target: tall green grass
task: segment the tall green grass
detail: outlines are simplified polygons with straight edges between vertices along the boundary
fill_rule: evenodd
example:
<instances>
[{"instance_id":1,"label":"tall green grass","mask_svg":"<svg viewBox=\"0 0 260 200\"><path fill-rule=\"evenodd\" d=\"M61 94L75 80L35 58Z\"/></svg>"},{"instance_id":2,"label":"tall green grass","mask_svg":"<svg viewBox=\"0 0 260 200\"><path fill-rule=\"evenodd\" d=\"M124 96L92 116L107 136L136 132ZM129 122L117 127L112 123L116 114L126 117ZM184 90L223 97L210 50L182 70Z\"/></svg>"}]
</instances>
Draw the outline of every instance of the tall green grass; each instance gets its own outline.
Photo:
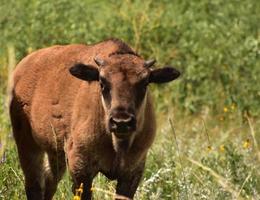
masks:
<instances>
[{"instance_id":1,"label":"tall green grass","mask_svg":"<svg viewBox=\"0 0 260 200\"><path fill-rule=\"evenodd\" d=\"M175 66L182 71L182 79L171 86L157 86L155 90L159 91L160 107L166 109L163 103L165 101L164 94L168 93L170 103L178 103L179 107L188 112L197 113L209 108L214 113L219 112L220 108L234 104L238 107L241 113L246 113L256 117L260 111L260 101L259 86L256 84L260 77L259 56L260 4L258 0L251 0L247 1L237 0L230 1L220 0L209 1L205 0L196 1L182 0L145 1L137 0L118 1L70 0L59 0L52 2L41 0L2 0L0 7L0 36L0 55L6 55L8 43L14 43L18 61L29 52L37 49L55 44L81 43L90 44L112 37L121 38L147 59L156 58L159 66L166 64Z\"/></svg>"},{"instance_id":2,"label":"tall green grass","mask_svg":"<svg viewBox=\"0 0 260 200\"><path fill-rule=\"evenodd\" d=\"M256 200L260 198L260 174L258 170L260 166L259 151L254 143L255 138L259 144L259 135L260 121L251 121L251 130L248 121L244 123L236 119L236 114L228 114L231 119L226 119L222 121L215 117L209 116L204 118L205 125L209 136L206 135L205 128L202 122L201 116L191 116L184 119L171 114L166 117L159 114L159 124L158 134L154 144L149 153L143 180L140 185L136 194L136 199L144 200L171 199L217 199L221 200L226 199L254 199ZM5 152L5 160L0 165L0 199L25 199L23 184L23 176L18 161L16 149L13 143L10 143L9 148ZM102 175L98 175L93 184L93 190L95 199L112 199L113 196L115 183L108 180ZM54 199L72 199L70 176L66 173L60 184ZM167 118L172 118L173 124L172 128ZM255 131L255 135L252 134L252 130ZM13 140L9 136L7 140Z\"/></svg>"}]
</instances>

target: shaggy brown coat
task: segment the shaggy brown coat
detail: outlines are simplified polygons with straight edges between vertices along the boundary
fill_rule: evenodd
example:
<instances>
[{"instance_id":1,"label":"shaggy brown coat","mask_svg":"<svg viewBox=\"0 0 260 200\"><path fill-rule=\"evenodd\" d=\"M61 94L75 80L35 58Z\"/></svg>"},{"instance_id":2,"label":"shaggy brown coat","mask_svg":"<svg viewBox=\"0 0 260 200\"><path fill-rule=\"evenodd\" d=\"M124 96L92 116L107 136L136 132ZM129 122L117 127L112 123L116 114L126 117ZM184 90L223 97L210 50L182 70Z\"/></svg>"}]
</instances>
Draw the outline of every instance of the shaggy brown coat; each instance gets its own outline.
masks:
<instances>
[{"instance_id":1,"label":"shaggy brown coat","mask_svg":"<svg viewBox=\"0 0 260 200\"><path fill-rule=\"evenodd\" d=\"M179 77L178 72L174 71L175 76L165 81L161 80L151 81L151 70L144 66L144 60L122 41L112 39L91 46L79 45L55 46L39 50L25 57L18 65L13 74L13 94L10 106L10 112L13 131L18 150L21 166L25 176L25 191L28 199L52 199L58 184L65 170L67 159L68 168L74 183L74 189L83 183L84 187L83 199L91 199L91 185L93 179L100 171L109 178L118 180L116 193L132 199L137 188L143 172L147 152L154 139L156 126L152 101L148 91L139 87L138 91L145 91L141 94L133 89L141 77L150 75L150 82L167 82ZM111 109L117 106L129 106L134 109L133 113L136 119L136 130L126 138L121 138L109 131L108 119ZM92 78L80 78L79 71L73 71L71 67L80 63L84 66L91 66L90 71L98 72L98 79L102 76L108 78L112 87L109 99L102 97L102 87L100 87L100 80L89 80ZM93 60L99 57L99 65L101 61L106 61L108 66L101 67ZM173 73L168 68L168 75ZM161 79L168 76L161 75Z\"/></svg>"}]
</instances>

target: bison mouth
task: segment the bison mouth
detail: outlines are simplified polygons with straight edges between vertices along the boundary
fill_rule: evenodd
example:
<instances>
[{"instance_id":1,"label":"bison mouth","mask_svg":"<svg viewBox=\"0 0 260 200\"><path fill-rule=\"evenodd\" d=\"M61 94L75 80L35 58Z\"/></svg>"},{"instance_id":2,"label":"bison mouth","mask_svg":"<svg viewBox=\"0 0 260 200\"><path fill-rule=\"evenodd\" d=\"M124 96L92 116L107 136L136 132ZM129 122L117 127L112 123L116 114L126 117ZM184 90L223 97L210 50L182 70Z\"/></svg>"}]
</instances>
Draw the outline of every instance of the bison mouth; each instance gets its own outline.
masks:
<instances>
[{"instance_id":1,"label":"bison mouth","mask_svg":"<svg viewBox=\"0 0 260 200\"><path fill-rule=\"evenodd\" d=\"M131 132L127 133L117 132L113 132L115 136L119 139L127 139L132 135Z\"/></svg>"}]
</instances>

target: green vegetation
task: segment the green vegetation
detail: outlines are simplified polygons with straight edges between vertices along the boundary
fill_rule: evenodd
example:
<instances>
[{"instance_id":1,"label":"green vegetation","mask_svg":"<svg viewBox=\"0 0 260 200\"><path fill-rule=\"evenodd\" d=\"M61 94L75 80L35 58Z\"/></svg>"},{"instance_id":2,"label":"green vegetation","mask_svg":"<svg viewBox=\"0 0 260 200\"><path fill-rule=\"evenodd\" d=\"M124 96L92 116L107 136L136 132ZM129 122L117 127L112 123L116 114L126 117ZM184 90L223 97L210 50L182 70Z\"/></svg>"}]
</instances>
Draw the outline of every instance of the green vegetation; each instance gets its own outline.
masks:
<instances>
[{"instance_id":1,"label":"green vegetation","mask_svg":"<svg viewBox=\"0 0 260 200\"><path fill-rule=\"evenodd\" d=\"M260 130L260 88L259 84L260 76L259 46L260 38L260 2L256 0L232 0L194 1L182 0L142 1L138 0L132 1L58 0L52 3L44 0L0 0L0 126L0 199L25 199L23 187L23 177L18 161L16 148L13 141L7 109L8 95L8 79L15 62L34 50L55 44L83 43L90 44L112 37L120 38L129 44L146 58L156 58L158 67L165 64L174 66L182 71L182 77L172 84L156 86L151 86L155 100L158 119L158 135L148 157L144 179L138 190L136 197L141 200L155 199L260 199ZM99 174L93 186L95 199L111 199L111 195L114 191L114 184ZM55 199L72 199L69 176L67 173L60 184ZM172 118L172 126L167 118Z\"/></svg>"},{"instance_id":2,"label":"green vegetation","mask_svg":"<svg viewBox=\"0 0 260 200\"><path fill-rule=\"evenodd\" d=\"M145 200L170 199L179 199L183 200L196 199L217 199L221 200L240 199L254 199L256 200L260 198L260 176L259 172L260 162L260 157L259 150L254 143L253 130L259 130L260 126L259 122L251 131L248 123L239 123L235 122L236 113L232 114L227 114L230 119L221 121L217 118L205 118L206 130L202 122L203 118L197 117L186 117L185 120L179 120L179 117L174 118L173 122L174 132L168 121L164 118L159 118L160 125L156 141L149 153L144 178L140 186L136 195L136 199ZM13 145L9 145L5 153L6 159L4 163L0 164L0 199L25 199L23 188L23 176L19 166L16 150ZM115 182L108 181L104 176L99 175L95 180L93 184L95 199L105 199L110 200L114 191ZM63 200L72 199L71 184L68 173L60 183L55 198L57 200ZM209 136L209 142L207 138L207 133Z\"/></svg>"}]
</instances>

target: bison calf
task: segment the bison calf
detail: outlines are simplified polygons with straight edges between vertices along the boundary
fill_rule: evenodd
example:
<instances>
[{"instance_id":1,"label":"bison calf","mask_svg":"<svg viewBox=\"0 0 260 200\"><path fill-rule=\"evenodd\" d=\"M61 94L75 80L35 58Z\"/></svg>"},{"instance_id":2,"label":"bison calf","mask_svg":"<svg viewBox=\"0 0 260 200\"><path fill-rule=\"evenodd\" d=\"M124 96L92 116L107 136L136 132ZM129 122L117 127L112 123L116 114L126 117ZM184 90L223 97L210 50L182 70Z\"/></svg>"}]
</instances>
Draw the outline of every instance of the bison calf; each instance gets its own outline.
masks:
<instances>
[{"instance_id":1,"label":"bison calf","mask_svg":"<svg viewBox=\"0 0 260 200\"><path fill-rule=\"evenodd\" d=\"M127 198L133 198L143 173L147 152L154 139L156 129L154 112L148 88L149 83L165 83L176 79L180 73L172 67L165 67L157 69L150 68L156 61L145 61L127 45L118 39L112 39L91 46L79 45L55 46L39 50L29 55L20 62L13 73L13 82L12 97L10 107L10 113L14 136L18 150L20 162L25 178L25 187L27 199L31 200L52 199L58 184L65 170L67 161L69 171L73 180L73 191L83 182L84 190L82 199L91 199L91 185L94 178L99 171L110 179L117 179L116 193Z\"/></svg>"}]
</instances>

